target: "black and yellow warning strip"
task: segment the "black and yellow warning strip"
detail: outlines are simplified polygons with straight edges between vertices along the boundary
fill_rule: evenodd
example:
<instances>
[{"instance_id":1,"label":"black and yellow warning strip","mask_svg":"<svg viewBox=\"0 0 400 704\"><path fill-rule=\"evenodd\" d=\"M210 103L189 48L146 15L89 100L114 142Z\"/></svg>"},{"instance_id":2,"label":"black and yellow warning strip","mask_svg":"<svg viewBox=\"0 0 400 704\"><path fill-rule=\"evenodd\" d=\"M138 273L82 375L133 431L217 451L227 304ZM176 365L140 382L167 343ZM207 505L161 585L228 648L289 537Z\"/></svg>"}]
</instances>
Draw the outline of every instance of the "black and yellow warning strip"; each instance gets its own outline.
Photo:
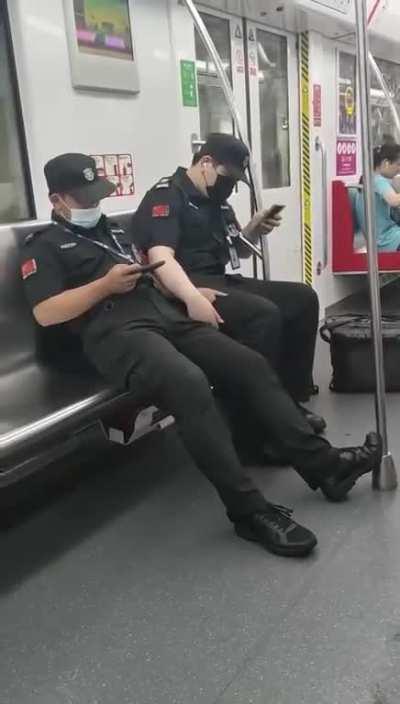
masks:
<instances>
[{"instance_id":1,"label":"black and yellow warning strip","mask_svg":"<svg viewBox=\"0 0 400 704\"><path fill-rule=\"evenodd\" d=\"M312 235L312 206L311 183L311 155L310 112L310 87L309 64L309 35L307 31L300 34L300 84L301 94L300 98L301 104L301 176L302 198L302 240L303 262L303 279L307 284L312 285L313 281L313 258Z\"/></svg>"}]
</instances>

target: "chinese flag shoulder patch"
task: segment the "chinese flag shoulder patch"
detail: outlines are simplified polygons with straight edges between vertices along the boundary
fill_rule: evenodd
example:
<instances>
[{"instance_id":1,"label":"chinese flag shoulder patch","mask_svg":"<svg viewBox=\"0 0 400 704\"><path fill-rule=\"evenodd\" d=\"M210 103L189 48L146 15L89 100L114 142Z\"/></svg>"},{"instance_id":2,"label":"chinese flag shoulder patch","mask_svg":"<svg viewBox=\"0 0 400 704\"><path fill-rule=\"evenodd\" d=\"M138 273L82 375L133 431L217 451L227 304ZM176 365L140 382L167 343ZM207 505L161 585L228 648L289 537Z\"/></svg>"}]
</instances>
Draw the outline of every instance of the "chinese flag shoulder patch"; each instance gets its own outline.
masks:
<instances>
[{"instance_id":1,"label":"chinese flag shoulder patch","mask_svg":"<svg viewBox=\"0 0 400 704\"><path fill-rule=\"evenodd\" d=\"M155 218L164 218L169 217L170 213L170 206L167 204L157 204L159 205L154 205L152 209L152 217Z\"/></svg>"},{"instance_id":2,"label":"chinese flag shoulder patch","mask_svg":"<svg viewBox=\"0 0 400 704\"><path fill-rule=\"evenodd\" d=\"M36 260L34 259L29 259L24 262L21 267L21 272L23 280L27 279L29 277L37 272L37 267Z\"/></svg>"}]
</instances>

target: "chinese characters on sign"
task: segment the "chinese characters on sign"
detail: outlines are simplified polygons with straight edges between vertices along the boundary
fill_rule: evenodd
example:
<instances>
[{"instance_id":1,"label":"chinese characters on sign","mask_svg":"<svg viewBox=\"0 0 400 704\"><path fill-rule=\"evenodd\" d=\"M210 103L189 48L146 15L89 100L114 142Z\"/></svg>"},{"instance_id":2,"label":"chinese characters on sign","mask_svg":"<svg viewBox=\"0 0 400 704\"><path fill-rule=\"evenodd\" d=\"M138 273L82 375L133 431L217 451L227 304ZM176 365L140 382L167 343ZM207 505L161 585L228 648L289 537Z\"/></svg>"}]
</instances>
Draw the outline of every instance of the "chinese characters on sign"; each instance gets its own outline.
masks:
<instances>
[{"instance_id":1,"label":"chinese characters on sign","mask_svg":"<svg viewBox=\"0 0 400 704\"><path fill-rule=\"evenodd\" d=\"M181 60L180 64L181 74L181 83L183 106L186 107L198 107L197 85L196 68L194 61L185 60Z\"/></svg>"},{"instance_id":2,"label":"chinese characters on sign","mask_svg":"<svg viewBox=\"0 0 400 704\"><path fill-rule=\"evenodd\" d=\"M337 167L336 170L337 176L354 176L357 172L357 143L355 139L345 139L337 138L336 163Z\"/></svg>"},{"instance_id":3,"label":"chinese characters on sign","mask_svg":"<svg viewBox=\"0 0 400 704\"><path fill-rule=\"evenodd\" d=\"M322 127L322 89L320 84L313 84L313 121L314 127Z\"/></svg>"}]
</instances>

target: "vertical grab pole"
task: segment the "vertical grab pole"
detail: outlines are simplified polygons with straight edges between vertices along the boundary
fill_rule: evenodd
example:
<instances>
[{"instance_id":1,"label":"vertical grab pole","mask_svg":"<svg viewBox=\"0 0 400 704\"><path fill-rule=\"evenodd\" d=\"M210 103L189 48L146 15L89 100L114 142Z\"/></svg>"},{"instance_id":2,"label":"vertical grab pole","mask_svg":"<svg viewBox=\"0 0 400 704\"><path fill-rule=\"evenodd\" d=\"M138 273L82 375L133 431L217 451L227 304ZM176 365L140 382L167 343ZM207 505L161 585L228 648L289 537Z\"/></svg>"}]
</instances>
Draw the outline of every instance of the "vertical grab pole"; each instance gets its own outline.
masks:
<instances>
[{"instance_id":1,"label":"vertical grab pole","mask_svg":"<svg viewBox=\"0 0 400 704\"><path fill-rule=\"evenodd\" d=\"M368 259L368 276L370 293L372 333L376 380L376 393L375 398L377 429L382 438L383 446L383 457L381 467L376 469L373 476L373 487L382 490L390 490L396 488L397 484L396 469L388 445L384 359L383 354L381 307L379 277L378 256L375 232L375 197L373 185L372 134L372 124L370 102L369 45L366 1L362 0L355 0L356 16L357 59L360 96L364 193L364 205Z\"/></svg>"},{"instance_id":2,"label":"vertical grab pole","mask_svg":"<svg viewBox=\"0 0 400 704\"><path fill-rule=\"evenodd\" d=\"M197 30L204 45L213 61L222 84L223 91L239 137L248 147L250 154L250 161L249 165L250 179L253 188L254 202L256 210L262 210L262 194L260 184L257 176L252 154L240 113L236 104L232 89L223 66L222 62L214 43L202 19L200 14L194 4L193 0L181 0L191 15ZM263 275L264 279L268 279L270 275L269 252L268 244L266 236L261 236L261 247L263 259Z\"/></svg>"}]
</instances>

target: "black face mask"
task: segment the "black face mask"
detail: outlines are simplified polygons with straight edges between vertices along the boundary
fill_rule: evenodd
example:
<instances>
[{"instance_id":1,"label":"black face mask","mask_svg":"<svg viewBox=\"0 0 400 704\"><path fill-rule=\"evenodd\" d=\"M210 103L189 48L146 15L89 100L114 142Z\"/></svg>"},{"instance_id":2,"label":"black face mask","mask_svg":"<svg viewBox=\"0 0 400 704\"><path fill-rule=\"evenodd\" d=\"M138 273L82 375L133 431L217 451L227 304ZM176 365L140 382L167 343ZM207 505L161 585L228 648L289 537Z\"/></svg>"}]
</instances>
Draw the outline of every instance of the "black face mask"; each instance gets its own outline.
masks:
<instances>
[{"instance_id":1,"label":"black face mask","mask_svg":"<svg viewBox=\"0 0 400 704\"><path fill-rule=\"evenodd\" d=\"M233 191L236 184L236 179L231 177L227 176L218 175L217 179L214 185L207 187L207 192L210 200L217 204L222 204L229 198Z\"/></svg>"}]
</instances>

